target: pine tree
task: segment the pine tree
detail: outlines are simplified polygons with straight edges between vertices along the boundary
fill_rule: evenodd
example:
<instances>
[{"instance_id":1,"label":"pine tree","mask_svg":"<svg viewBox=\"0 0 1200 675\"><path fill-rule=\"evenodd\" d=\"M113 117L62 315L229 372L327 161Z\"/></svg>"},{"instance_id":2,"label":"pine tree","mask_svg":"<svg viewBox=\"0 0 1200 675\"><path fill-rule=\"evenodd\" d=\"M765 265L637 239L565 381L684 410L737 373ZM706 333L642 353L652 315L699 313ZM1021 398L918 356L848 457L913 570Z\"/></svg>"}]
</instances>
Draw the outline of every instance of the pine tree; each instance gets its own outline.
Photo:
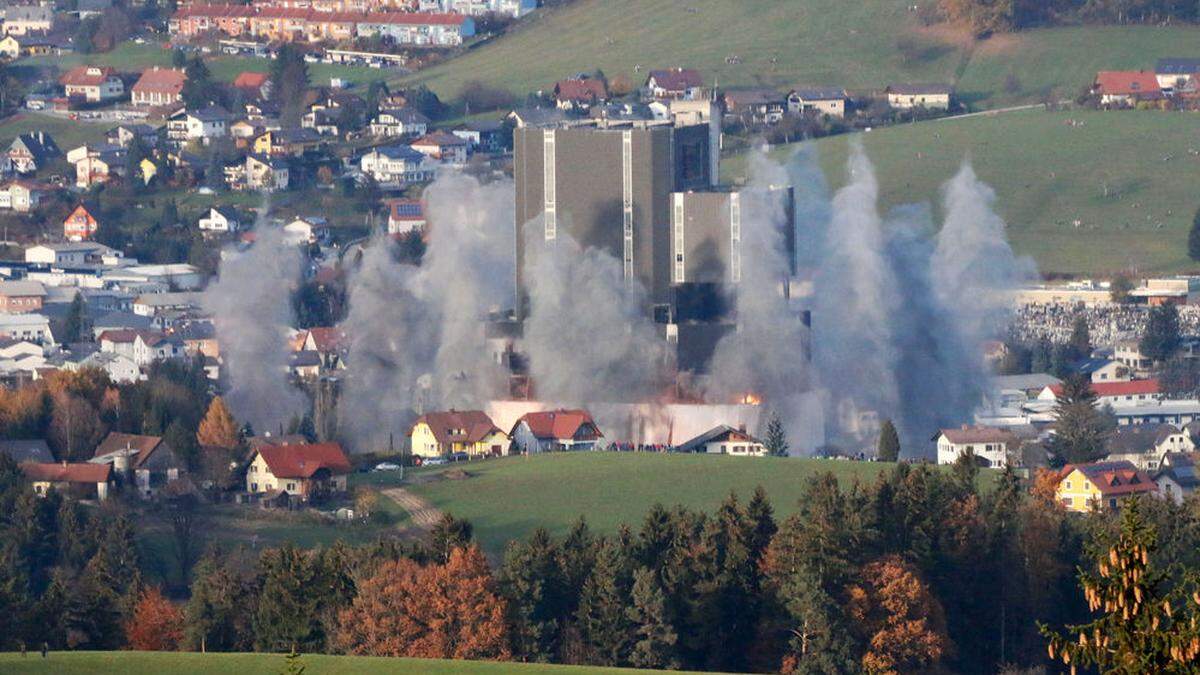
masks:
<instances>
[{"instance_id":1,"label":"pine tree","mask_svg":"<svg viewBox=\"0 0 1200 675\"><path fill-rule=\"evenodd\" d=\"M186 607L186 627L187 643L194 649L202 651L248 651L250 646L247 634L250 620L247 598L251 595L235 572L227 566L219 553L213 553L201 559L195 568L190 600Z\"/></svg>"},{"instance_id":2,"label":"pine tree","mask_svg":"<svg viewBox=\"0 0 1200 675\"><path fill-rule=\"evenodd\" d=\"M1096 404L1097 398L1087 375L1075 374L1066 379L1054 408L1055 423L1055 434L1051 446L1060 461L1067 463L1084 463L1093 461L1105 454L1107 440L1111 430Z\"/></svg>"},{"instance_id":3,"label":"pine tree","mask_svg":"<svg viewBox=\"0 0 1200 675\"><path fill-rule=\"evenodd\" d=\"M773 413L768 422L764 444L769 454L773 456L786 457L789 453L789 445L786 432L778 415Z\"/></svg>"},{"instance_id":4,"label":"pine tree","mask_svg":"<svg viewBox=\"0 0 1200 675\"><path fill-rule=\"evenodd\" d=\"M439 520L430 531L423 546L426 557L438 564L444 564L448 562L451 554L455 549L465 547L471 544L473 533L473 527L468 520L455 518L452 514L444 513Z\"/></svg>"},{"instance_id":5,"label":"pine tree","mask_svg":"<svg viewBox=\"0 0 1200 675\"><path fill-rule=\"evenodd\" d=\"M503 594L507 598L513 619L513 635L515 651L518 656L532 661L549 662L556 658L563 618L567 615L567 591L559 560L558 548L544 528L537 528L527 542L513 542L506 551L505 560L500 573L500 583Z\"/></svg>"},{"instance_id":6,"label":"pine tree","mask_svg":"<svg viewBox=\"0 0 1200 675\"><path fill-rule=\"evenodd\" d=\"M632 646L633 627L627 615L627 609L631 604L632 576L632 561L628 551L617 542L605 541L599 546L594 567L583 585L576 617L584 646L586 664L603 666L621 666L627 664Z\"/></svg>"},{"instance_id":7,"label":"pine tree","mask_svg":"<svg viewBox=\"0 0 1200 675\"><path fill-rule=\"evenodd\" d=\"M317 613L317 601L312 589L316 580L312 564L307 555L289 543L278 549L264 552L260 560L261 593L253 624L257 650L278 652L293 649L316 651L323 647L324 637Z\"/></svg>"},{"instance_id":8,"label":"pine tree","mask_svg":"<svg viewBox=\"0 0 1200 675\"><path fill-rule=\"evenodd\" d=\"M217 396L212 399L205 416L200 424L196 435L198 443L202 446L207 446L229 449L237 448L241 442L239 427L221 397Z\"/></svg>"},{"instance_id":9,"label":"pine tree","mask_svg":"<svg viewBox=\"0 0 1200 675\"><path fill-rule=\"evenodd\" d=\"M877 445L877 460L885 462L894 462L898 461L901 449L898 433L894 424L890 419L885 419L881 425Z\"/></svg>"},{"instance_id":10,"label":"pine tree","mask_svg":"<svg viewBox=\"0 0 1200 675\"><path fill-rule=\"evenodd\" d=\"M70 305L65 319L64 328L63 342L67 344L80 342L85 335L87 328L87 311L86 302L82 292L77 292Z\"/></svg>"},{"instance_id":11,"label":"pine tree","mask_svg":"<svg viewBox=\"0 0 1200 675\"><path fill-rule=\"evenodd\" d=\"M565 601L564 614L574 616L577 610L581 591L595 564L596 554L596 544L585 519L581 516L574 524L559 548L559 563L565 590Z\"/></svg>"},{"instance_id":12,"label":"pine tree","mask_svg":"<svg viewBox=\"0 0 1200 675\"><path fill-rule=\"evenodd\" d=\"M774 511L764 488L761 485L757 486L747 507L747 516L752 525L750 541L752 560L756 566L766 551L772 539L778 530L777 524L774 518Z\"/></svg>"},{"instance_id":13,"label":"pine tree","mask_svg":"<svg viewBox=\"0 0 1200 675\"><path fill-rule=\"evenodd\" d=\"M1187 243L1188 257L1194 261L1200 261L1200 209L1198 209L1194 217L1192 226L1189 232Z\"/></svg>"},{"instance_id":14,"label":"pine tree","mask_svg":"<svg viewBox=\"0 0 1200 675\"><path fill-rule=\"evenodd\" d=\"M1139 349L1142 354L1156 362L1161 363L1173 356L1178 349L1180 341L1180 330L1178 309L1173 305L1168 304L1151 308L1144 333L1139 343Z\"/></svg>"},{"instance_id":15,"label":"pine tree","mask_svg":"<svg viewBox=\"0 0 1200 675\"><path fill-rule=\"evenodd\" d=\"M1074 320L1069 345L1075 359L1085 359L1091 356L1092 351L1092 347L1089 324L1085 315L1079 315Z\"/></svg>"},{"instance_id":16,"label":"pine tree","mask_svg":"<svg viewBox=\"0 0 1200 675\"><path fill-rule=\"evenodd\" d=\"M633 624L637 640L631 653L630 662L635 668L677 669L681 666L677 651L678 636L667 615L665 594L652 570L640 568L635 572L631 595L631 605L627 611L627 618Z\"/></svg>"}]
</instances>

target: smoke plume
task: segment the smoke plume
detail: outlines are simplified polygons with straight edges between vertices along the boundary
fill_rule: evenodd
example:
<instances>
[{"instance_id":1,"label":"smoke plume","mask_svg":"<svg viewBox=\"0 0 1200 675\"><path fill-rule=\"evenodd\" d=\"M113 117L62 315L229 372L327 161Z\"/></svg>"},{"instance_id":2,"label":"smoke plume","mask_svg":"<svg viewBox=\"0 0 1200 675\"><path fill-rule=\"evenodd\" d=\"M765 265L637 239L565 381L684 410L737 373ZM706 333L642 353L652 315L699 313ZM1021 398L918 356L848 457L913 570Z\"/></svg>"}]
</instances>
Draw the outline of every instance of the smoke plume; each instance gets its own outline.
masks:
<instances>
[{"instance_id":1,"label":"smoke plume","mask_svg":"<svg viewBox=\"0 0 1200 675\"><path fill-rule=\"evenodd\" d=\"M207 290L203 297L203 306L212 316L221 344L223 372L227 385L227 399L238 418L249 421L258 431L273 431L307 409L307 398L288 382L289 352L286 333L294 323L290 293L300 277L301 257L299 247L286 242L282 229L260 226L256 228L256 242L244 252L228 248L221 265L219 277Z\"/></svg>"}]
</instances>

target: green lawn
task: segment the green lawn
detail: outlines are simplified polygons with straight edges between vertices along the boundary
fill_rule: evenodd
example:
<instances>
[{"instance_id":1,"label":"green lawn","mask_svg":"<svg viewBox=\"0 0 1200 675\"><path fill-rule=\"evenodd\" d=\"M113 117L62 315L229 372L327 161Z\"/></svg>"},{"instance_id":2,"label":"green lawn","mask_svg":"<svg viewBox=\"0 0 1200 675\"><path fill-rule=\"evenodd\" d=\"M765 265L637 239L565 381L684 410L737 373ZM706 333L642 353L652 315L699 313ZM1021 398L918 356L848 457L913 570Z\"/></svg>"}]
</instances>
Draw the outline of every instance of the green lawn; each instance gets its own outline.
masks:
<instances>
[{"instance_id":1,"label":"green lawn","mask_svg":"<svg viewBox=\"0 0 1200 675\"><path fill-rule=\"evenodd\" d=\"M1074 111L1050 113L1038 110L902 125L859 134L880 176L883 207L924 200L937 202L939 186L953 175L965 157L970 157L980 177L997 191L997 207L1008 223L1010 239L1018 252L1034 256L1042 273L1103 274L1134 267L1142 274L1196 271L1197 267L1186 255L1186 235L1200 199L1195 176L1200 175L1200 114L1154 111ZM848 135L820 140L818 144L826 174L834 188L844 183ZM745 173L745 157L736 155L725 160L722 171L728 181ZM784 145L774 151L780 159L790 154L793 148Z\"/></svg>"},{"instance_id":2,"label":"green lawn","mask_svg":"<svg viewBox=\"0 0 1200 675\"><path fill-rule=\"evenodd\" d=\"M611 78L622 74L640 86L648 69L676 65L695 67L723 86L839 85L860 90L878 89L895 82L953 82L968 105L980 108L1040 100L1046 93L1073 98L1101 69L1150 68L1162 56L1200 56L1200 29L1193 27L1074 27L1032 30L979 42L945 26L923 27L911 7L922 2L890 0L738 0L690 0L686 2L647 2L643 0L579 0L562 9L544 10L519 23L512 32L435 67L415 73L406 81L426 83L442 97L456 96L464 82L476 79L511 90L518 95L552 87L555 80L600 68Z\"/></svg>"},{"instance_id":3,"label":"green lawn","mask_svg":"<svg viewBox=\"0 0 1200 675\"><path fill-rule=\"evenodd\" d=\"M129 652L53 652L44 661L36 651L24 657L17 653L0 653L0 673L44 674L65 675L100 673L120 673L124 675L196 674L213 675L276 675L286 670L286 657L278 654L224 654ZM626 674L656 672L643 670L486 662L314 655L305 655L300 658L308 673L315 675L362 675L373 674L420 675L499 675L514 673L537 675L582 675L587 673Z\"/></svg>"},{"instance_id":4,"label":"green lawn","mask_svg":"<svg viewBox=\"0 0 1200 675\"><path fill-rule=\"evenodd\" d=\"M524 537L540 526L561 537L582 514L596 531L612 533L623 523L639 528L645 513L657 502L712 512L733 490L745 501L759 484L766 489L778 515L791 514L808 477L831 471L846 485L855 480L871 481L890 464L826 460L785 458L742 458L678 454L582 452L551 454L474 462L461 466L472 476L466 479L428 482L411 485L410 489L440 509L471 521L476 539L493 555L500 553L509 540Z\"/></svg>"},{"instance_id":5,"label":"green lawn","mask_svg":"<svg viewBox=\"0 0 1200 675\"><path fill-rule=\"evenodd\" d=\"M116 122L90 122L74 121L57 116L35 112L22 111L0 121L0 147L7 148L19 134L40 131L49 132L64 153L82 144L102 141L107 131L120 124Z\"/></svg>"}]
</instances>

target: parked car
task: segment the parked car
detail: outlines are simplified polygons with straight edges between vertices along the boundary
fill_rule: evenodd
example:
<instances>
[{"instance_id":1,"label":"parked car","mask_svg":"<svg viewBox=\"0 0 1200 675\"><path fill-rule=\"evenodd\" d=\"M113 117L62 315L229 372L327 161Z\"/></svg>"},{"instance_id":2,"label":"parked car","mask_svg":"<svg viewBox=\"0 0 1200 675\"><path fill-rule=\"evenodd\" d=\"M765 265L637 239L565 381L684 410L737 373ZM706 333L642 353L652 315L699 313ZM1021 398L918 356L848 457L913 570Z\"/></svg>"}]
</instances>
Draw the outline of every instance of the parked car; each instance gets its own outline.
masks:
<instances>
[{"instance_id":1,"label":"parked car","mask_svg":"<svg viewBox=\"0 0 1200 675\"><path fill-rule=\"evenodd\" d=\"M449 457L450 461L456 462L469 461L469 455L465 452L460 452L452 453Z\"/></svg>"},{"instance_id":2,"label":"parked car","mask_svg":"<svg viewBox=\"0 0 1200 675\"><path fill-rule=\"evenodd\" d=\"M424 466L435 466L444 465L448 463L448 459L445 457L431 457L423 459L421 465Z\"/></svg>"},{"instance_id":3,"label":"parked car","mask_svg":"<svg viewBox=\"0 0 1200 675\"><path fill-rule=\"evenodd\" d=\"M397 471L401 468L398 464L390 462L383 462L378 464L374 467L373 471L378 472L384 472Z\"/></svg>"}]
</instances>

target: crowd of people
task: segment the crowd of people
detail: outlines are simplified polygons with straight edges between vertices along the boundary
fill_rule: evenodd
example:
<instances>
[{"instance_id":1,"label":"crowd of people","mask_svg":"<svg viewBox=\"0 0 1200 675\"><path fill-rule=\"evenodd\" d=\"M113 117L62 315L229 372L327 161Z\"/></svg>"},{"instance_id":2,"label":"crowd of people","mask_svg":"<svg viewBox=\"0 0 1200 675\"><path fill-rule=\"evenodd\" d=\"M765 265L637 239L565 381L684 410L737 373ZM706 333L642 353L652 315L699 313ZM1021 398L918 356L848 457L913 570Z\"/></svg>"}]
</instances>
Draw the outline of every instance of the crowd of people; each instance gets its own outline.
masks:
<instances>
[{"instance_id":1,"label":"crowd of people","mask_svg":"<svg viewBox=\"0 0 1200 675\"><path fill-rule=\"evenodd\" d=\"M1015 342L1028 344L1045 340L1057 344L1069 341L1077 317L1082 316L1087 319L1092 345L1111 346L1122 340L1138 339L1144 331L1150 308L1144 305L1107 304L1087 306L1069 303L1037 304L1020 304L1014 313L1009 332L1009 338ZM1200 307L1179 306L1180 331L1184 335L1200 335Z\"/></svg>"}]
</instances>

